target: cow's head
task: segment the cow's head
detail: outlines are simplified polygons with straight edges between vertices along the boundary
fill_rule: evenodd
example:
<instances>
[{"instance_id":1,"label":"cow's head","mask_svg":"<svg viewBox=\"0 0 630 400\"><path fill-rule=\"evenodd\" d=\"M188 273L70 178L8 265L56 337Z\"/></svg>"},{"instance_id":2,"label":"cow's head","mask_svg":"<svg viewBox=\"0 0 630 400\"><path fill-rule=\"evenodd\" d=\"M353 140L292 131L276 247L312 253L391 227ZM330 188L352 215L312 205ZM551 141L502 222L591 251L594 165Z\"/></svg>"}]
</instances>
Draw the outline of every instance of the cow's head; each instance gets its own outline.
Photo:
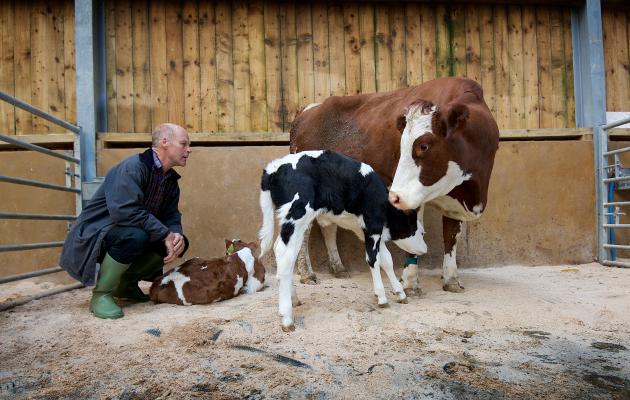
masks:
<instances>
[{"instance_id":1,"label":"cow's head","mask_svg":"<svg viewBox=\"0 0 630 400\"><path fill-rule=\"evenodd\" d=\"M455 156L459 153L456 135L465 127L469 114L469 108L463 104L453 104L443 111L428 101L419 101L410 105L404 114L399 117L398 126L402 133L400 147L400 157L391 188L389 198L391 204L400 209L414 209L427 202L447 194L454 188L471 177L463 170Z\"/></svg>"}]
</instances>

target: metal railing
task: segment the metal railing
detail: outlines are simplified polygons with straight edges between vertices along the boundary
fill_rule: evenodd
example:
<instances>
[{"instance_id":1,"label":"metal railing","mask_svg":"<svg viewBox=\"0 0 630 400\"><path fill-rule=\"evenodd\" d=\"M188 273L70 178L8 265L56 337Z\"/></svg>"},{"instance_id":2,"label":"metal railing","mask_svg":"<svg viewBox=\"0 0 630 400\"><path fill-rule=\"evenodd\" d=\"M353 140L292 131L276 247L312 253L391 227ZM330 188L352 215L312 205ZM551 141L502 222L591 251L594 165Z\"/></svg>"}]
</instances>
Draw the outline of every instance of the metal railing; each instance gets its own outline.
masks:
<instances>
[{"instance_id":1,"label":"metal railing","mask_svg":"<svg viewBox=\"0 0 630 400\"><path fill-rule=\"evenodd\" d=\"M630 169L623 169L619 155L630 152L630 147L608 151L608 130L630 122L630 117L604 125L595 128L596 179L597 185L596 199L597 203L597 227L598 261L604 265L630 268L630 258L626 261L617 259L616 251L630 250L630 244L616 244L615 239L615 229L630 229L630 223L621 223L621 217L626 215L620 208L630 205L630 201L614 201L613 196L616 185L630 188L627 183L630 179ZM613 158L612 164L609 158Z\"/></svg>"},{"instance_id":2,"label":"metal railing","mask_svg":"<svg viewBox=\"0 0 630 400\"><path fill-rule=\"evenodd\" d=\"M53 151L38 145L28 143L15 137L0 134L0 140L15 146L40 153L49 156L65 160L65 185L60 185L34 180L0 175L0 182L4 182L14 184L75 193L75 215L30 214L22 213L0 212L0 219L47 220L57 220L74 221L82 208L82 182L80 170L81 166L80 156L81 152L81 128L47 113L5 93L0 91L0 99L68 130L74 133L73 156ZM53 242L0 245L0 252L29 250L63 246L63 241ZM83 286L77 283L63 287L51 290L19 300L0 305L0 311L25 303L31 300L77 288ZM0 277L0 283L4 283L62 271L61 267L53 267L36 271Z\"/></svg>"}]
</instances>

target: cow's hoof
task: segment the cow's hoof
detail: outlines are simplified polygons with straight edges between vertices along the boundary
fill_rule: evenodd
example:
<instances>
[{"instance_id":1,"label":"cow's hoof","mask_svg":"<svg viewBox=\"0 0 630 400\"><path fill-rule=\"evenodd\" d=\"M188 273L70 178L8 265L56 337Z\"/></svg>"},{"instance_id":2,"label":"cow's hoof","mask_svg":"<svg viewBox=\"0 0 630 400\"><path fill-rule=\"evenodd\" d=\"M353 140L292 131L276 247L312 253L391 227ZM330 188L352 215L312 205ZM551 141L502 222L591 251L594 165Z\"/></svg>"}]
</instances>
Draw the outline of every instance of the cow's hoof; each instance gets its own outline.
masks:
<instances>
[{"instance_id":1,"label":"cow's hoof","mask_svg":"<svg viewBox=\"0 0 630 400\"><path fill-rule=\"evenodd\" d=\"M422 290L419 288L405 288L404 290L405 294L409 297L421 297L422 293Z\"/></svg>"},{"instance_id":2,"label":"cow's hoof","mask_svg":"<svg viewBox=\"0 0 630 400\"><path fill-rule=\"evenodd\" d=\"M458 283L452 283L450 284L444 284L443 286L443 290L455 293L460 293L465 291L465 288Z\"/></svg>"},{"instance_id":3,"label":"cow's hoof","mask_svg":"<svg viewBox=\"0 0 630 400\"><path fill-rule=\"evenodd\" d=\"M388 303L384 303L382 304L378 304L378 307L381 308L389 308L390 306L390 304Z\"/></svg>"},{"instance_id":4,"label":"cow's hoof","mask_svg":"<svg viewBox=\"0 0 630 400\"><path fill-rule=\"evenodd\" d=\"M350 278L350 275L348 271L344 270L340 271L333 272L333 273L336 278L341 278L343 279Z\"/></svg>"},{"instance_id":5,"label":"cow's hoof","mask_svg":"<svg viewBox=\"0 0 630 400\"><path fill-rule=\"evenodd\" d=\"M291 332L295 331L295 326L296 325L292 324L288 326L282 326L283 333L284 332Z\"/></svg>"},{"instance_id":6,"label":"cow's hoof","mask_svg":"<svg viewBox=\"0 0 630 400\"><path fill-rule=\"evenodd\" d=\"M403 299L398 299L397 302L401 304L408 304L408 298L406 297Z\"/></svg>"},{"instance_id":7,"label":"cow's hoof","mask_svg":"<svg viewBox=\"0 0 630 400\"><path fill-rule=\"evenodd\" d=\"M300 283L304 284L308 284L315 285L319 283L315 274L310 274L310 275L303 277L301 275L300 279Z\"/></svg>"}]
</instances>

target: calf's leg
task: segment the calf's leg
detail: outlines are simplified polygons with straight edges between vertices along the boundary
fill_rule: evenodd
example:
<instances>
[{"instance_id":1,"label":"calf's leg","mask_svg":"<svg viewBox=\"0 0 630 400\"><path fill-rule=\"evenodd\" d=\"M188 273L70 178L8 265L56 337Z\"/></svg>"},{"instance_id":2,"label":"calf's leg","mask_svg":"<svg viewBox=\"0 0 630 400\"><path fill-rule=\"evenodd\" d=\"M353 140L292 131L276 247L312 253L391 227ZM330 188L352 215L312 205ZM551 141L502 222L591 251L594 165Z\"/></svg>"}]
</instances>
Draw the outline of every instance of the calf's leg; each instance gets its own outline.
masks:
<instances>
[{"instance_id":1,"label":"calf's leg","mask_svg":"<svg viewBox=\"0 0 630 400\"><path fill-rule=\"evenodd\" d=\"M406 294L401 284L398 280L395 274L393 267L393 262L391 254L382 240L380 246L378 258L378 262L380 266L386 273L392 287L394 294L398 295L398 303L406 303L408 302Z\"/></svg>"},{"instance_id":2,"label":"calf's leg","mask_svg":"<svg viewBox=\"0 0 630 400\"><path fill-rule=\"evenodd\" d=\"M378 306L382 308L388 307L388 301L385 292L380 271L380 239L381 235L379 234L369 235L366 231L365 234L366 261L369 264L373 280L374 292L377 298Z\"/></svg>"},{"instance_id":3,"label":"calf's leg","mask_svg":"<svg viewBox=\"0 0 630 400\"><path fill-rule=\"evenodd\" d=\"M464 287L460 283L458 276L456 257L456 253L457 241L461 233L462 223L463 222L446 217L443 218L444 259L443 262L443 290L458 293L464 291Z\"/></svg>"},{"instance_id":4,"label":"calf's leg","mask_svg":"<svg viewBox=\"0 0 630 400\"><path fill-rule=\"evenodd\" d=\"M304 239L304 234L311 221L305 222L306 217L292 223L288 222L283 223L281 227L281 233L276 240L274 247L274 251L277 267L278 290L279 302L279 313L281 317L281 322L282 330L286 332L295 330L292 314L292 304L298 305L299 301L297 298L293 284L293 271L300 247Z\"/></svg>"}]
</instances>

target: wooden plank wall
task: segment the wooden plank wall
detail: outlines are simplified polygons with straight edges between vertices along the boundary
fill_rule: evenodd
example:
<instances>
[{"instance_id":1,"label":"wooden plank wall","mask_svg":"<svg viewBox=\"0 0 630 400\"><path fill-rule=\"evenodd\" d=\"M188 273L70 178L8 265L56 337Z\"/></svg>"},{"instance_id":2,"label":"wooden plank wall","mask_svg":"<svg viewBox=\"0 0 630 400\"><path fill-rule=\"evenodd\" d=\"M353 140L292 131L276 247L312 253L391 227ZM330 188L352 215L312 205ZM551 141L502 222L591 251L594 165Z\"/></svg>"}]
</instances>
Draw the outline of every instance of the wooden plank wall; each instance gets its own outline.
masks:
<instances>
[{"instance_id":1,"label":"wooden plank wall","mask_svg":"<svg viewBox=\"0 0 630 400\"><path fill-rule=\"evenodd\" d=\"M630 12L627 7L622 7L612 8L603 7L602 12L602 25L603 31L606 83L607 111L621 111L630 112Z\"/></svg>"},{"instance_id":2,"label":"wooden plank wall","mask_svg":"<svg viewBox=\"0 0 630 400\"><path fill-rule=\"evenodd\" d=\"M74 5L72 1L36 0L25 2L14 0L2 0L0 4L0 85L1 90L54 115L73 123L76 123L76 98L74 48ZM61 128L29 113L16 108L4 102L0 102L0 133L9 134L41 134L67 132Z\"/></svg>"},{"instance_id":3,"label":"wooden plank wall","mask_svg":"<svg viewBox=\"0 0 630 400\"><path fill-rule=\"evenodd\" d=\"M167 120L184 125L192 132L286 132L296 112L308 103L321 101L330 96L385 91L416 84L441 76L468 76L482 83L489 104L501 128L559 128L575 126L574 109L570 9L559 7L475 4L462 5L417 3L329 3L250 1L208 3L195 1L167 2L117 0L106 3L107 60L108 128L109 132L148 132L152 126Z\"/></svg>"},{"instance_id":4,"label":"wooden plank wall","mask_svg":"<svg viewBox=\"0 0 630 400\"><path fill-rule=\"evenodd\" d=\"M286 132L297 110L311 102L320 101L329 96L383 91L420 83L439 76L458 75L472 77L483 85L486 97L501 129L574 127L574 109L570 9L565 7L514 5L427 3L320 3L255 0L238 2L112 0L106 1L107 101L109 132L148 132L163 120L183 124L192 132ZM0 89L72 122L76 119L73 35L73 0L53 0L25 2L7 0L0 2ZM605 32L616 41L606 40L609 109L627 109L627 90L613 90L627 83L628 34L627 13L605 13ZM5 104L0 104L0 131L13 134L62 132L59 128Z\"/></svg>"}]
</instances>

